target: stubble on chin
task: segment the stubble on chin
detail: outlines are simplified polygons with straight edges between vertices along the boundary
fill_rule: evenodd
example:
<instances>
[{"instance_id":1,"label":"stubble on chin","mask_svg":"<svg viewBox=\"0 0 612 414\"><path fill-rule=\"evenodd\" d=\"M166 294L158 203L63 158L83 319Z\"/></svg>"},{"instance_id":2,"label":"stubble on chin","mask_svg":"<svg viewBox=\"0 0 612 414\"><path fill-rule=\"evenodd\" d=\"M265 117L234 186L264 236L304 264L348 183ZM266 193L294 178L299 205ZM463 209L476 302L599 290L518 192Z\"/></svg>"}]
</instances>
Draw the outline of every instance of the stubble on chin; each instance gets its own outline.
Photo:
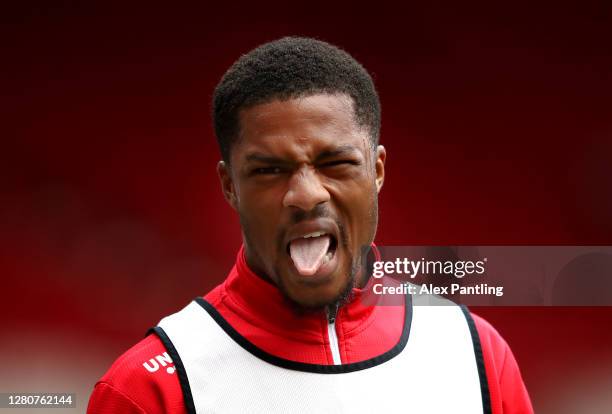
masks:
<instances>
[{"instance_id":1,"label":"stubble on chin","mask_svg":"<svg viewBox=\"0 0 612 414\"><path fill-rule=\"evenodd\" d=\"M349 276L343 286L335 296L331 299L323 301L306 303L298 298L295 298L291 295L283 282L283 278L279 277L277 285L282 294L286 304L293 310L296 315L301 316L321 312L336 306L342 306L352 300L353 296L353 288L356 287L356 277L359 272L359 262L355 262L351 257L351 268Z\"/></svg>"}]
</instances>

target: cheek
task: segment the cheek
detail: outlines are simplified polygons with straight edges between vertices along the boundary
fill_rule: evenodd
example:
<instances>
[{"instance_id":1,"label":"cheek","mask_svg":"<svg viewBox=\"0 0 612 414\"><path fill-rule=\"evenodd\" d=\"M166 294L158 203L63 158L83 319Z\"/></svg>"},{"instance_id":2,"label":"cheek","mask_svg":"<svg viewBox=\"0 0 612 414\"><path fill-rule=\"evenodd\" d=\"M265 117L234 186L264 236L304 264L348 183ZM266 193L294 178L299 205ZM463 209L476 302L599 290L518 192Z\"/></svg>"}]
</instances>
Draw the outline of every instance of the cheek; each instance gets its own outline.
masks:
<instances>
[{"instance_id":1,"label":"cheek","mask_svg":"<svg viewBox=\"0 0 612 414\"><path fill-rule=\"evenodd\" d=\"M260 188L249 188L243 190L240 195L238 210L241 220L250 231L252 239L262 240L274 237L278 224L280 212L281 202L277 191L273 188L264 189Z\"/></svg>"},{"instance_id":2,"label":"cheek","mask_svg":"<svg viewBox=\"0 0 612 414\"><path fill-rule=\"evenodd\" d=\"M361 247L362 244L368 244L376 229L377 217L377 207L376 188L375 181L371 180L364 180L349 186L344 186L337 194L338 206L344 218L347 234L350 243L356 248Z\"/></svg>"},{"instance_id":3,"label":"cheek","mask_svg":"<svg viewBox=\"0 0 612 414\"><path fill-rule=\"evenodd\" d=\"M271 185L269 186L258 186L251 189L246 193L244 195L243 200L245 207L263 214L264 218L269 215L266 213L276 213L282 208L283 190L280 185Z\"/></svg>"},{"instance_id":4,"label":"cheek","mask_svg":"<svg viewBox=\"0 0 612 414\"><path fill-rule=\"evenodd\" d=\"M369 191L362 194L363 197L359 203L359 220L360 234L362 235L362 239L360 242L371 237L372 232L375 231L377 222L377 199L375 194L375 187Z\"/></svg>"}]
</instances>

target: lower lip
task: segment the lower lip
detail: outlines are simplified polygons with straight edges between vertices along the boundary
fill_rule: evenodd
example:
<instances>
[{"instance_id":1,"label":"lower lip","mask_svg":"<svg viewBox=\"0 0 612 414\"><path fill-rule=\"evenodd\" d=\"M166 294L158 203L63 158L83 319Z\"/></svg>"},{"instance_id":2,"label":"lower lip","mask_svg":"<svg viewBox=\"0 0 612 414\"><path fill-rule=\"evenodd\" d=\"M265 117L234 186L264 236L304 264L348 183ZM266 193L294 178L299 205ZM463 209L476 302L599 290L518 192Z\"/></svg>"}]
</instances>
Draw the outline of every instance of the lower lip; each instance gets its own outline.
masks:
<instances>
[{"instance_id":1,"label":"lower lip","mask_svg":"<svg viewBox=\"0 0 612 414\"><path fill-rule=\"evenodd\" d=\"M330 260L320 266L318 270L314 274L310 275L303 275L299 273L293 262L293 260L289 254L288 259L290 263L290 267L293 273L300 279L304 281L320 282L325 281L330 278L333 273L336 269L338 264L339 258L340 246L337 246Z\"/></svg>"}]
</instances>

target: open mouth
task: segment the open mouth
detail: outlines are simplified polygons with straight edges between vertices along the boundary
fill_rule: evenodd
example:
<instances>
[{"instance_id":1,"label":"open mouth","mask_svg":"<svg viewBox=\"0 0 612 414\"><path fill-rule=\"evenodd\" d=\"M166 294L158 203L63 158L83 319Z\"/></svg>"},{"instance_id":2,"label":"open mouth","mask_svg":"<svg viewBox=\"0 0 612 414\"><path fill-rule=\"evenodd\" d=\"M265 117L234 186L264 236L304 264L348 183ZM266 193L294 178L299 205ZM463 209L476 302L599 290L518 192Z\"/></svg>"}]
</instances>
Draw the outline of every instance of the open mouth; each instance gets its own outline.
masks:
<instances>
[{"instance_id":1,"label":"open mouth","mask_svg":"<svg viewBox=\"0 0 612 414\"><path fill-rule=\"evenodd\" d=\"M337 248L337 240L334 235L321 231L316 231L302 236L292 240L287 244L287 252L291 258L298 272L304 276L311 276L317 273L320 268L332 260Z\"/></svg>"}]
</instances>

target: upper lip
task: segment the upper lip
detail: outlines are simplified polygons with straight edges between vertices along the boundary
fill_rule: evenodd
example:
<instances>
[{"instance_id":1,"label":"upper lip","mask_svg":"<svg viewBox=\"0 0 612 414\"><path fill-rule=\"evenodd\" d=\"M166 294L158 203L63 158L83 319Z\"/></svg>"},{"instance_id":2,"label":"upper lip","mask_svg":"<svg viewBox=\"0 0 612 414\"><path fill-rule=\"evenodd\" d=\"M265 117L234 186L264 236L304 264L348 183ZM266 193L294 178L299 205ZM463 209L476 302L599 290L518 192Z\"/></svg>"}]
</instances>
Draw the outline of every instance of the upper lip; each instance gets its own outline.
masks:
<instances>
[{"instance_id":1,"label":"upper lip","mask_svg":"<svg viewBox=\"0 0 612 414\"><path fill-rule=\"evenodd\" d=\"M325 218L319 218L314 220L304 221L299 223L291 227L287 233L284 245L288 246L291 241L304 237L304 236L314 232L323 232L330 235L338 241L338 227L333 220Z\"/></svg>"}]
</instances>

